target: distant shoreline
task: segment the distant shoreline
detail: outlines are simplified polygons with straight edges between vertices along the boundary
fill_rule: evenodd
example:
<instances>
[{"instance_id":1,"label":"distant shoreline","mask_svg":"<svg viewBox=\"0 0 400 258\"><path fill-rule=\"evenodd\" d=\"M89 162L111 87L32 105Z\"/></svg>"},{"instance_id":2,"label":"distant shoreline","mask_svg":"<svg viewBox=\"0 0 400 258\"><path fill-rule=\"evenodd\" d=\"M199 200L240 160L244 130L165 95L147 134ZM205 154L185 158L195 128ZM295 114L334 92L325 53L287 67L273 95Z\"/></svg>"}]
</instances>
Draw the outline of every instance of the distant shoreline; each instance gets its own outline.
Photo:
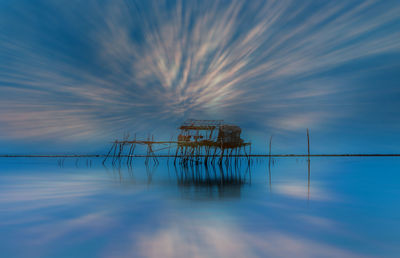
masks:
<instances>
[{"instance_id":1,"label":"distant shoreline","mask_svg":"<svg viewBox=\"0 0 400 258\"><path fill-rule=\"evenodd\" d=\"M311 155L305 154L270 154L272 155L266 154L252 154L246 155L224 155L224 157L400 157L400 154L309 154ZM107 157L105 154L86 154L82 155L66 154L60 155L0 155L0 158L88 158L103 157ZM178 156L172 155L121 155L119 156L115 155L114 157L133 157L141 158L150 157L168 157L172 158L179 157L188 157L183 155L176 155ZM196 157L206 157L206 155L196 155ZM113 157L113 156L108 154L108 157ZM207 155L209 157L213 157L213 155ZM220 155L214 155L216 157L220 157Z\"/></svg>"}]
</instances>

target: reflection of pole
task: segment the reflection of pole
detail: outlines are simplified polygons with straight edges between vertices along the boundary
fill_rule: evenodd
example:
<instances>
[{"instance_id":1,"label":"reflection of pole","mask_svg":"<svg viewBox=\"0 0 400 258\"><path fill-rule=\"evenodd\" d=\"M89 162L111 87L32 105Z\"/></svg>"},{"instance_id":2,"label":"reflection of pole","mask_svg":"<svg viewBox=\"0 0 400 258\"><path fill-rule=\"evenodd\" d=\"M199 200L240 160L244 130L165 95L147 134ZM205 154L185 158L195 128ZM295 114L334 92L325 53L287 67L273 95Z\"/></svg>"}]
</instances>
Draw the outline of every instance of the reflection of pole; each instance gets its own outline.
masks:
<instances>
[{"instance_id":1,"label":"reflection of pole","mask_svg":"<svg viewBox=\"0 0 400 258\"><path fill-rule=\"evenodd\" d=\"M271 185L272 187L271 178L271 153L272 139L272 135L270 136L269 149L269 183L270 193L271 191Z\"/></svg>"},{"instance_id":2,"label":"reflection of pole","mask_svg":"<svg viewBox=\"0 0 400 258\"><path fill-rule=\"evenodd\" d=\"M310 160L308 160L308 197L307 195L309 201L310 197Z\"/></svg>"},{"instance_id":3,"label":"reflection of pole","mask_svg":"<svg viewBox=\"0 0 400 258\"><path fill-rule=\"evenodd\" d=\"M308 159L310 159L310 145L309 134L309 130L307 127L307 136L308 150Z\"/></svg>"},{"instance_id":4,"label":"reflection of pole","mask_svg":"<svg viewBox=\"0 0 400 258\"><path fill-rule=\"evenodd\" d=\"M131 160L132 156L132 153L134 144L132 143L129 150L127 160L127 164L129 164Z\"/></svg>"},{"instance_id":5,"label":"reflection of pole","mask_svg":"<svg viewBox=\"0 0 400 258\"><path fill-rule=\"evenodd\" d=\"M222 163L224 152L224 148L222 147L220 155L219 164L223 164Z\"/></svg>"},{"instance_id":6,"label":"reflection of pole","mask_svg":"<svg viewBox=\"0 0 400 258\"><path fill-rule=\"evenodd\" d=\"M250 142L249 149L249 154L248 159L248 163L250 166L251 158L251 144Z\"/></svg>"}]
</instances>

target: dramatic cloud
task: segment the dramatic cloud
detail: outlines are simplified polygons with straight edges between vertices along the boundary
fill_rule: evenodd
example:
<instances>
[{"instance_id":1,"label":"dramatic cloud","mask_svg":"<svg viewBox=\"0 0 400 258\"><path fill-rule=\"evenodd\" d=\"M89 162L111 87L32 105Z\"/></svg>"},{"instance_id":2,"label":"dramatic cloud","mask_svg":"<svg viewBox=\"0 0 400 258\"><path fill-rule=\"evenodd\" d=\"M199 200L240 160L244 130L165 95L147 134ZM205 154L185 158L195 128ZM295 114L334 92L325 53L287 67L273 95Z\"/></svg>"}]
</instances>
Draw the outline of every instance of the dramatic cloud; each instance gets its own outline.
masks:
<instances>
[{"instance_id":1,"label":"dramatic cloud","mask_svg":"<svg viewBox=\"0 0 400 258\"><path fill-rule=\"evenodd\" d=\"M360 111L342 104L363 102L363 86L352 84L364 75L356 65L353 73L336 76L337 69L341 67L352 69L357 61L400 52L399 14L400 6L396 1L334 1L330 2L268 1L127 1L56 1L38 1L34 3L25 0L1 4L0 19L0 137L21 139L32 138L106 138L124 131L140 131L158 126L175 127L177 122L189 117L210 118L222 118L262 129L296 131L308 126L319 127L343 117L356 117Z\"/></svg>"}]
</instances>

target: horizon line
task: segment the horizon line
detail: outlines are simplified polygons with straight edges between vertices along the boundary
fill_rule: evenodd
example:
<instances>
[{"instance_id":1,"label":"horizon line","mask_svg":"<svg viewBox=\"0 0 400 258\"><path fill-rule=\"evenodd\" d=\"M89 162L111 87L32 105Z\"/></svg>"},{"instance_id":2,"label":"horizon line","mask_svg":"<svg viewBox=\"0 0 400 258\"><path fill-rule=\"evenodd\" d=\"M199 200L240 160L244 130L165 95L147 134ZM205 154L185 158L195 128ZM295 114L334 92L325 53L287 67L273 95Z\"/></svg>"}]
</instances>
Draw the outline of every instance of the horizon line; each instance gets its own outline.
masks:
<instances>
[{"instance_id":1,"label":"horizon line","mask_svg":"<svg viewBox=\"0 0 400 258\"><path fill-rule=\"evenodd\" d=\"M21 158L25 157L38 158L72 158L87 157L85 158L94 157L136 157L140 158L145 157L173 157L187 157L187 155L170 155L166 154L152 155L141 154L129 155L117 155L95 154L40 154L4 154L0 156L0 158ZM244 155L246 154L234 155L223 155L225 157L400 157L400 154L381 153L369 154L355 153L357 154L252 154ZM203 155L194 155L197 157L214 157L220 157L221 155Z\"/></svg>"}]
</instances>

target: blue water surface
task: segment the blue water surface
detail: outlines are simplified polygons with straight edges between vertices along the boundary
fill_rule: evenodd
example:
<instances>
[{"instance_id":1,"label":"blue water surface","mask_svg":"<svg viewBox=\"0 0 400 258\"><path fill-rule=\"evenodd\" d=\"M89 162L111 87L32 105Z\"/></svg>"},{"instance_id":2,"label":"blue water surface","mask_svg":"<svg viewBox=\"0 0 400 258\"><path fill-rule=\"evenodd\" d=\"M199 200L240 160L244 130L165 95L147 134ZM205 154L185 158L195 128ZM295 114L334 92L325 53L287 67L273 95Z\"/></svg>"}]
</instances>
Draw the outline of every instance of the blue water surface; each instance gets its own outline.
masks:
<instances>
[{"instance_id":1,"label":"blue water surface","mask_svg":"<svg viewBox=\"0 0 400 258\"><path fill-rule=\"evenodd\" d=\"M254 159L250 165L246 162L210 165L174 166L172 159L160 159L158 164L151 162L146 166L143 159L135 158L131 167L124 162L114 164L107 162L103 167L101 159L49 158L1 158L0 163L0 243L1 257L400 257L400 251L400 170L400 159L391 157L355 158L312 158L309 171L307 161L302 158L276 158L269 164L268 159Z\"/></svg>"}]
</instances>

